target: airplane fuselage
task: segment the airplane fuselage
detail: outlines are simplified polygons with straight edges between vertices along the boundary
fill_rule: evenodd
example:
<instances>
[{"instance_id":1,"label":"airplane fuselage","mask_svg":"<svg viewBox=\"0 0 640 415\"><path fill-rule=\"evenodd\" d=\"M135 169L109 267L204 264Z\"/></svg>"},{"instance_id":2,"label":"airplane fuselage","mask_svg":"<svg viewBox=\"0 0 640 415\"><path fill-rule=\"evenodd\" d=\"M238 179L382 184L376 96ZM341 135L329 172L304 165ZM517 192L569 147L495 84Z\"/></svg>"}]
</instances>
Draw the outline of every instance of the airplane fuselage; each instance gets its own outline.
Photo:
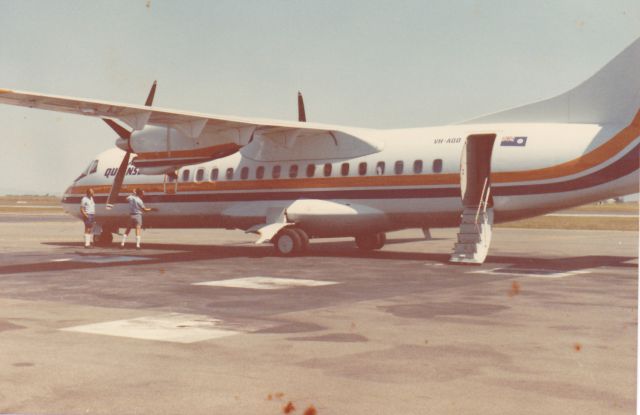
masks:
<instances>
[{"instance_id":1,"label":"airplane fuselage","mask_svg":"<svg viewBox=\"0 0 640 415\"><path fill-rule=\"evenodd\" d=\"M487 155L490 171L491 196L496 222L519 219L607 198L636 192L638 188L638 115L631 124L520 124L470 125L390 130L375 130L340 127L341 131L377 144L381 150L361 157L343 158L319 158L312 152L298 151L297 158L264 154L259 142L252 142L233 155L211 161L179 168L177 181L166 175L143 175L130 165L118 202L111 211L105 209L106 200L123 153L120 149L109 150L99 155L95 172L79 178L64 194L63 204L66 211L80 218L79 201L89 186L96 192L98 222L109 228L126 227L128 212L125 196L136 187L144 188L146 204L159 210L145 216L145 226L162 228L211 227L247 229L285 211L290 221L296 223L314 237L351 236L364 232L377 232L416 227L452 227L458 225L463 210L461 172L464 168L463 150L469 136L495 134L495 139ZM144 134L165 134L165 128L152 128Z\"/></svg>"}]
</instances>

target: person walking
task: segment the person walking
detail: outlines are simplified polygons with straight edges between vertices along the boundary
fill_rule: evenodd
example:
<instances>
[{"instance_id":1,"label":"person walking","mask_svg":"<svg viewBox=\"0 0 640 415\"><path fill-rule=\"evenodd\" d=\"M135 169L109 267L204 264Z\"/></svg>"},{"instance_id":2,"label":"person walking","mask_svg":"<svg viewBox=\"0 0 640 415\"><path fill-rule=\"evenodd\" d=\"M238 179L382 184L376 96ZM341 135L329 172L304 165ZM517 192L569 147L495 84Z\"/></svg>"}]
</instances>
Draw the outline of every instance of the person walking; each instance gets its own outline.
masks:
<instances>
[{"instance_id":1,"label":"person walking","mask_svg":"<svg viewBox=\"0 0 640 415\"><path fill-rule=\"evenodd\" d=\"M122 237L121 248L125 247L126 240L132 228L135 227L136 233L136 249L140 249L142 224L143 223L142 216L143 212L148 212L155 209L145 207L142 197L144 196L144 191L139 188L135 188L133 194L129 195L127 199L129 205L130 223Z\"/></svg>"},{"instance_id":2,"label":"person walking","mask_svg":"<svg viewBox=\"0 0 640 415\"><path fill-rule=\"evenodd\" d=\"M81 205L80 210L83 217L84 225L84 235L85 249L92 248L92 238L93 228L95 224L95 203L93 198L94 192L92 188L86 189L86 194L81 200Z\"/></svg>"}]
</instances>

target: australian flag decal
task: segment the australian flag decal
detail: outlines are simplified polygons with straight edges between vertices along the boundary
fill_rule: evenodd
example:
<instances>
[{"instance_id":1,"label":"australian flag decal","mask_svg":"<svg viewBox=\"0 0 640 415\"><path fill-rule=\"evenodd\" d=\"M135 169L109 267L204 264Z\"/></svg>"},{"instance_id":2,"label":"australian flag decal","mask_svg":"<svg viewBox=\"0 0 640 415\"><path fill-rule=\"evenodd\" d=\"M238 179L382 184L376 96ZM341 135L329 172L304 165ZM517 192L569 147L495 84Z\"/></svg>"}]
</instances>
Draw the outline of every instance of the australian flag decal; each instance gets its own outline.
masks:
<instances>
[{"instance_id":1,"label":"australian flag decal","mask_svg":"<svg viewBox=\"0 0 640 415\"><path fill-rule=\"evenodd\" d=\"M525 136L506 136L501 139L501 146L514 146L523 147L525 146L527 141L527 137Z\"/></svg>"}]
</instances>

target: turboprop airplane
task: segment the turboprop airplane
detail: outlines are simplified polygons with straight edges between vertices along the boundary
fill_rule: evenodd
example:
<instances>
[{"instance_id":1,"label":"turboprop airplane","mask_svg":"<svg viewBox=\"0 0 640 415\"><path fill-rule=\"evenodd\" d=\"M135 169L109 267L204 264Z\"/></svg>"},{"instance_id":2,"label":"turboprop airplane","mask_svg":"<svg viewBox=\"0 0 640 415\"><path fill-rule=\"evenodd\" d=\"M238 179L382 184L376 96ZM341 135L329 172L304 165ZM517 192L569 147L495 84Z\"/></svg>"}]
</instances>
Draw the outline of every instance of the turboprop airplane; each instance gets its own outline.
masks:
<instances>
[{"instance_id":1,"label":"turboprop airplane","mask_svg":"<svg viewBox=\"0 0 640 415\"><path fill-rule=\"evenodd\" d=\"M306 122L303 106L297 122L200 114L152 107L155 83L145 105L129 105L0 89L1 103L103 118L118 135L115 148L98 155L65 192L62 201L65 211L80 218L79 201L89 187L96 192L96 241L111 242L113 234L128 223L128 212L125 196L137 186L145 191L147 205L158 209L145 217L145 226L159 228L237 228L258 234L257 243L272 242L278 255L293 255L305 252L310 238L353 236L358 247L369 251L383 247L386 232L407 228L461 227L450 261L481 264L487 256L493 223L519 219L639 191L640 92L640 38L587 80L570 91L553 98L447 126L422 128L378 130Z\"/></svg>"}]
</instances>

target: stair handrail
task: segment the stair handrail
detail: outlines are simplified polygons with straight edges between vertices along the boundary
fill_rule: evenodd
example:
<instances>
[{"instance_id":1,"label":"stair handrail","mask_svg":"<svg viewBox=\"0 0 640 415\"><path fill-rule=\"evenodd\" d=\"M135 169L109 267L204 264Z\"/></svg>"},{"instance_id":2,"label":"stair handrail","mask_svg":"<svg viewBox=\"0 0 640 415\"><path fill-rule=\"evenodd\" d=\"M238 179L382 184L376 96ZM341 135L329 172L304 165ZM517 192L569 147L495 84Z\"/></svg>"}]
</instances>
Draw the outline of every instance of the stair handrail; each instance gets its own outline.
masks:
<instances>
[{"instance_id":1,"label":"stair handrail","mask_svg":"<svg viewBox=\"0 0 640 415\"><path fill-rule=\"evenodd\" d=\"M489 178L487 177L484 182L482 192L480 198L480 202L478 205L474 223L477 225L480 212L483 208L484 204L484 208L483 213L486 213L485 190L487 193L487 202L488 200L488 195L490 190L488 190L488 182Z\"/></svg>"},{"instance_id":2,"label":"stair handrail","mask_svg":"<svg viewBox=\"0 0 640 415\"><path fill-rule=\"evenodd\" d=\"M486 214L486 213L488 206L490 195L491 190L491 186L489 185L487 189L487 193L483 202L484 207L483 209L483 213Z\"/></svg>"}]
</instances>

